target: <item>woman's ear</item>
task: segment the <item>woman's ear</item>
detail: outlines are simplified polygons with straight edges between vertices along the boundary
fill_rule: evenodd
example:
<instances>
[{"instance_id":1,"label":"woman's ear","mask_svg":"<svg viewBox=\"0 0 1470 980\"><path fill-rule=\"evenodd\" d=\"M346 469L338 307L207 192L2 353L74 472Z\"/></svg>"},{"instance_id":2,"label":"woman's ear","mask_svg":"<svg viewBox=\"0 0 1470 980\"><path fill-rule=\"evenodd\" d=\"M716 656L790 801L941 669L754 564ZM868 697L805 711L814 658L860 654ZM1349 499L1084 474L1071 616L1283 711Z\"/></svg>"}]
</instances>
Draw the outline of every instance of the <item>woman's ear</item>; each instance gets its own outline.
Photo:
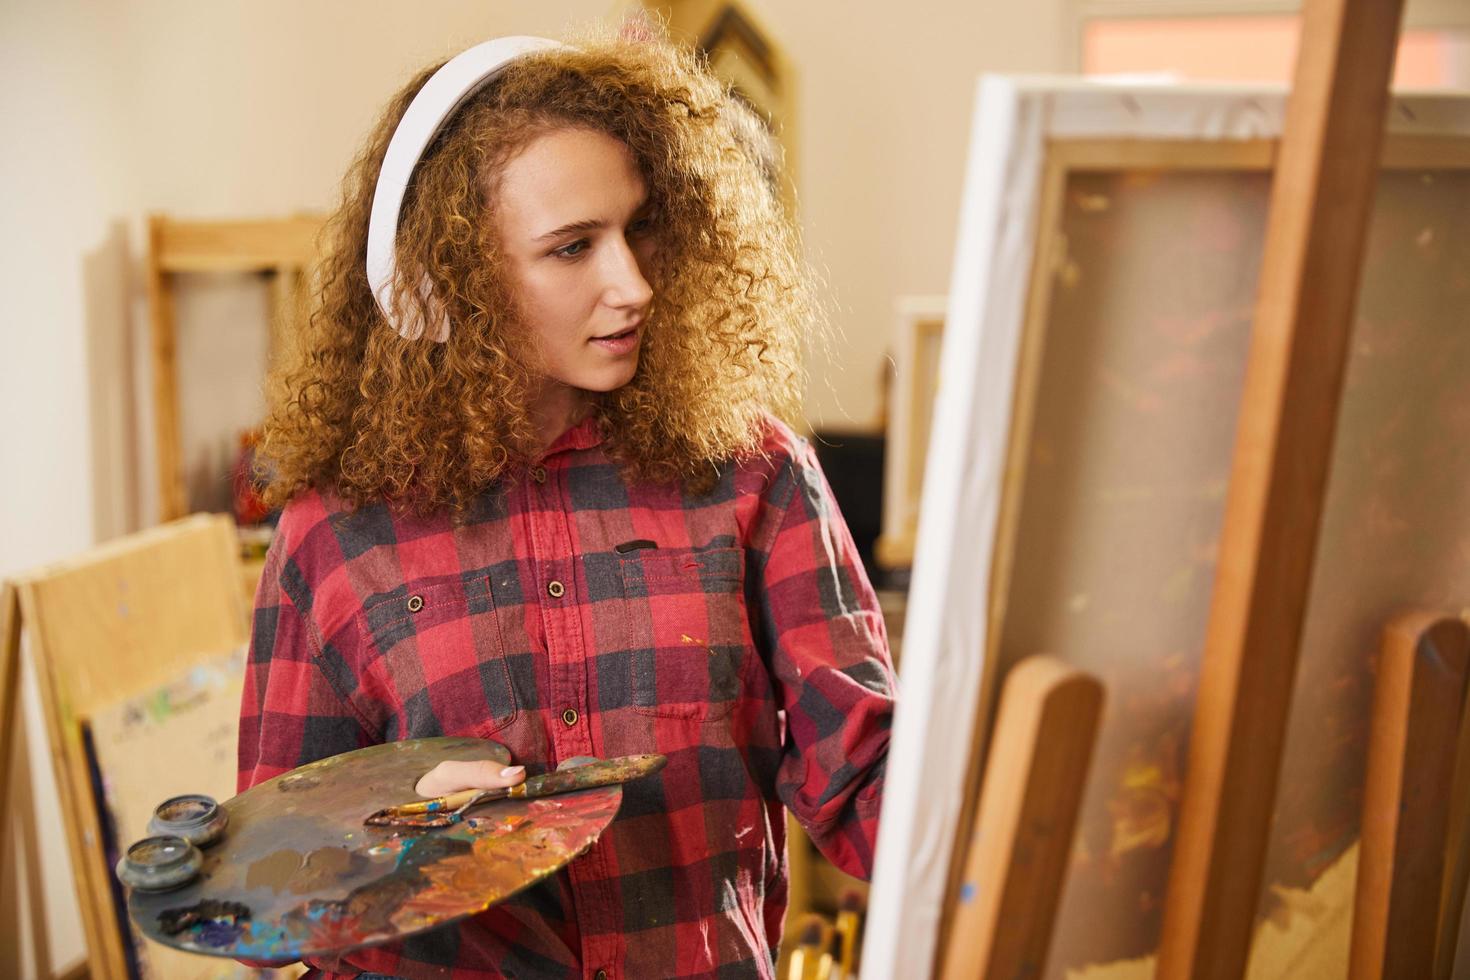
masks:
<instances>
[{"instance_id":1,"label":"woman's ear","mask_svg":"<svg viewBox=\"0 0 1470 980\"><path fill-rule=\"evenodd\" d=\"M400 280L395 285L395 289L387 308L392 311L391 326L407 340L415 340L427 334L428 338L437 343L444 343L449 339L450 325L446 310L436 295L427 273L420 276L416 297L412 296L400 273Z\"/></svg>"}]
</instances>

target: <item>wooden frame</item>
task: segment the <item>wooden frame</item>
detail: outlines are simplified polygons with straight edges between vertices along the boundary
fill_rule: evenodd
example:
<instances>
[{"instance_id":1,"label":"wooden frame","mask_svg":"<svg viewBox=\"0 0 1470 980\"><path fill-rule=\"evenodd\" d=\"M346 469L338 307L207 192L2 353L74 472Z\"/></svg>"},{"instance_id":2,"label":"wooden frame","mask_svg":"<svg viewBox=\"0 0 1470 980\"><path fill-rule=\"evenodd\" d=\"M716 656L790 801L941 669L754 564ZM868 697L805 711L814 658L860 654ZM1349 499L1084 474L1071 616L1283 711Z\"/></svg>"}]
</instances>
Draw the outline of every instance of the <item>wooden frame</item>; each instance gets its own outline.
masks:
<instances>
[{"instance_id":1,"label":"wooden frame","mask_svg":"<svg viewBox=\"0 0 1470 980\"><path fill-rule=\"evenodd\" d=\"M894 341L895 380L886 432L883 515L883 530L875 545L875 558L880 565L889 569L911 567L917 530L924 461L927 454L945 312L945 298L941 296L903 297L896 303Z\"/></svg>"},{"instance_id":2,"label":"wooden frame","mask_svg":"<svg viewBox=\"0 0 1470 980\"><path fill-rule=\"evenodd\" d=\"M40 860L41 846L37 828L36 811L29 798L12 796L14 789L32 787L30 752L21 697L21 617L19 593L12 581L0 581L0 841L26 855L24 876L12 869L12 891L0 895L0 906L7 906L0 921L0 975L21 975L28 968L42 980L85 980L88 972L85 958L77 959L59 971L51 965L44 884ZM27 907L29 964L24 957L18 911L21 906Z\"/></svg>"},{"instance_id":3,"label":"wooden frame","mask_svg":"<svg viewBox=\"0 0 1470 980\"><path fill-rule=\"evenodd\" d=\"M183 471L177 372L174 286L177 276L190 273L227 272L267 274L272 282L271 358L279 358L288 347L287 324L303 315L310 272L315 263L323 218L309 216L257 221L181 221L157 214L149 217L146 279L150 306L151 361L160 521L176 520L188 512Z\"/></svg>"},{"instance_id":4,"label":"wooden frame","mask_svg":"<svg viewBox=\"0 0 1470 980\"><path fill-rule=\"evenodd\" d=\"M1138 169L1168 171L1270 171L1280 150L1277 139L1256 139L1227 143L1199 140L1061 139L1049 141L1041 185L1035 265L1027 292L1025 328L1017 365L1012 434L1005 463L1005 491L1002 497L989 599L987 651L996 651L1006 612L1015 554L1020 488L1024 486L1040 364L1049 314L1050 285L1066 245L1058 225L1064 187L1070 174ZM1470 169L1470 137L1403 136L1390 137L1383 146L1380 163L1385 170ZM980 691L998 692L1006 668L996 656L985 656ZM979 786L983 774L978 749L966 774L966 787ZM946 903L952 903L959 887L960 867L951 864ZM994 692L987 698L983 692L979 710L983 725L995 712ZM960 827L968 826L976 819L972 803L961 810ZM940 945L947 943L948 929L941 926ZM980 733L976 745L985 746L988 739Z\"/></svg>"},{"instance_id":5,"label":"wooden frame","mask_svg":"<svg viewBox=\"0 0 1470 980\"><path fill-rule=\"evenodd\" d=\"M796 175L798 171L799 143L797 129L795 68L779 42L741 0L643 0L642 6L663 19L674 36L706 53L714 73L760 114L782 151L780 195L790 214L796 211Z\"/></svg>"},{"instance_id":6,"label":"wooden frame","mask_svg":"<svg viewBox=\"0 0 1470 980\"><path fill-rule=\"evenodd\" d=\"M220 515L199 515L112 542L78 558L39 569L15 579L27 645L38 679L88 952L89 973L94 980L124 980L129 975L99 815L101 811L92 786L84 730L89 714L122 696L160 682L207 653L230 649L247 642L246 615L239 589L239 555L232 521Z\"/></svg>"},{"instance_id":7,"label":"wooden frame","mask_svg":"<svg viewBox=\"0 0 1470 980\"><path fill-rule=\"evenodd\" d=\"M1130 90L1065 80L1023 78L982 81L948 319L965 326L955 338L947 335L935 434L938 445L928 463L905 656L904 684L909 715L896 718L893 754L903 760L903 775L890 775L889 797L901 800L885 809L865 962L880 970L901 962L904 975L923 976L912 964L944 940L939 911L953 898L958 870L951 857L974 817L970 802L980 781L998 684L1006 668L994 656L1007 609L1015 556L1019 495L1027 475L1029 444L1052 280L1067 250L1057 222L1069 174L1122 169L1268 171L1274 164L1285 104L1279 89L1211 86ZM1463 100L1398 98L1381 160L1388 168L1470 168L1470 115ZM965 785L936 794L933 785L957 769L970 771ZM955 612L972 608L977 586L989 597L982 615ZM943 745L927 739L927 727L943 728ZM1008 433L1002 444L976 435L980 431ZM960 479L971 481L963 505L978 511L961 511ZM910 792L924 794L922 808L903 802ZM952 842L947 851L934 843L941 832ZM1232 120L1231 130L1211 129L1222 119ZM932 883L948 873L949 885L941 890ZM901 947L903 959L884 959Z\"/></svg>"},{"instance_id":8,"label":"wooden frame","mask_svg":"<svg viewBox=\"0 0 1470 980\"><path fill-rule=\"evenodd\" d=\"M1418 611L1401 615L1385 628L1376 686L1363 808L1364 814L1349 963L1351 980L1409 977L1450 977L1465 887L1464 868L1444 867L1455 772L1469 761L1445 747L1458 745L1470 668L1470 629L1461 619Z\"/></svg>"},{"instance_id":9,"label":"wooden frame","mask_svg":"<svg viewBox=\"0 0 1470 980\"><path fill-rule=\"evenodd\" d=\"M1278 139L1229 141L1171 139L1163 140L1081 138L1049 141L1039 200L1036 257L1027 292L1025 327L1018 359L1012 435L1008 450L990 597L988 650L995 650L1004 616L1013 563L1020 487L1026 476L1026 456L1049 310L1050 284L1066 247L1058 225L1064 187L1070 174L1138 169L1166 171L1270 171L1280 148ZM914 473L921 479L927 441L917 437L914 418L931 410L934 388L916 376L912 349L917 343L938 342L943 330L944 297L923 297L900 305L897 351L898 379L885 489L885 517L899 527L898 515L913 507L911 530L880 538L881 562L890 568L912 565L918 506ZM1470 169L1470 138L1405 134L1389 138L1382 147L1381 164L1385 170ZM986 656L981 691L998 689L1002 667L993 656ZM982 769L977 751L966 777L966 786L978 786ZM972 803L961 810L960 826L968 826L975 816ZM954 896L961 869L952 864L948 895ZM994 706L986 699L980 706L981 719L988 718Z\"/></svg>"},{"instance_id":10,"label":"wooden frame","mask_svg":"<svg viewBox=\"0 0 1470 980\"><path fill-rule=\"evenodd\" d=\"M9 819L11 811L12 763L24 722L20 710L20 637L21 625L18 592L9 581L0 582L0 840L9 840Z\"/></svg>"}]
</instances>

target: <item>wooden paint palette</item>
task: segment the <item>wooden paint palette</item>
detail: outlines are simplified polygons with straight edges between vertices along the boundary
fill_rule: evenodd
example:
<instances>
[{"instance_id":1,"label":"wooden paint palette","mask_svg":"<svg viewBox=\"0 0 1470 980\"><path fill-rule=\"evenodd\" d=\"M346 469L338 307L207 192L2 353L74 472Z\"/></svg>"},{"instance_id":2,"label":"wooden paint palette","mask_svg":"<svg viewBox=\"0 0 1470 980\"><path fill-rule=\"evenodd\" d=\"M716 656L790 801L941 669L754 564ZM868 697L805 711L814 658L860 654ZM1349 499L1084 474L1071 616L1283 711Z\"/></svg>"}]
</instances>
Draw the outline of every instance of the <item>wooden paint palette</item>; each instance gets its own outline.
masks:
<instances>
[{"instance_id":1,"label":"wooden paint palette","mask_svg":"<svg viewBox=\"0 0 1470 980\"><path fill-rule=\"evenodd\" d=\"M484 804L452 827L424 832L366 828L363 818L385 804L413 798L416 780L441 761L491 759L509 765L509 754L497 744L471 738L427 738L377 745L312 763L255 786L222 805L230 817L222 840L206 849L200 876L187 886L165 893L130 892L128 906L140 930L149 938L176 948L209 955L284 962L389 942L475 914L550 875L587 850L615 817L622 799L621 785L605 786L539 799L510 799Z\"/></svg>"}]
</instances>

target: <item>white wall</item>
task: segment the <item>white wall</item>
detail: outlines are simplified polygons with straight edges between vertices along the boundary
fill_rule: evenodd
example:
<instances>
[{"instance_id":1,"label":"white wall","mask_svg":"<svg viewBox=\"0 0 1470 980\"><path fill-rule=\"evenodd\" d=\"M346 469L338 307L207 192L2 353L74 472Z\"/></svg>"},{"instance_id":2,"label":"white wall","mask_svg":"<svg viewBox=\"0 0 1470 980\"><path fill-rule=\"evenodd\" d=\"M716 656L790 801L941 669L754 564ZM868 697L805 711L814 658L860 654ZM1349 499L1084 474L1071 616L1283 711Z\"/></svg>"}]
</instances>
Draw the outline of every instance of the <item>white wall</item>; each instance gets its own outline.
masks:
<instances>
[{"instance_id":1,"label":"white wall","mask_svg":"<svg viewBox=\"0 0 1470 980\"><path fill-rule=\"evenodd\" d=\"M272 216L331 207L345 165L386 97L418 66L497 33L552 33L608 12L612 0L439 0L414 4L384 0L134 1L125 5L8 0L0 6L0 119L8 130L0 160L0 287L7 299L0 364L0 575L58 558L146 522L153 512L148 378L139 372L146 332L138 264L142 216L155 209L193 218ZM829 276L842 332L831 363L814 362L809 407L815 422L843 429L876 422L878 382L896 295L946 290L973 78L982 70L1056 70L1066 66L1060 0L1010 4L939 0L904 12L875 0L748 0L754 12L781 42L797 67L801 210L811 253ZM46 874L50 961L62 967L84 953L62 841L53 821L43 820L39 860ZM38 813L55 812L48 760L32 716L31 755ZM181 324L181 347L209 344L216 306L202 300Z\"/></svg>"},{"instance_id":2,"label":"white wall","mask_svg":"<svg viewBox=\"0 0 1470 980\"><path fill-rule=\"evenodd\" d=\"M8 131L0 161L0 250L0 289L6 297L0 377L0 467L5 482L0 504L0 575L86 547L92 542L94 525L85 275L87 256L108 239L108 223L131 208L127 174L118 164L120 111L107 42L118 28L116 13L102 6L90 17L68 4L0 5L0 119ZM83 949L63 839L48 827L38 852L23 853L14 840L4 840L0 860L10 874L25 874L39 864L47 877L46 900L38 907L24 909L28 923L40 912L51 923L52 961L73 959ZM56 814L56 795L32 683L27 674L24 701L38 814ZM18 949L0 952L0 972L13 968Z\"/></svg>"},{"instance_id":3,"label":"white wall","mask_svg":"<svg viewBox=\"0 0 1470 980\"><path fill-rule=\"evenodd\" d=\"M750 6L790 55L798 73L798 200L810 256L825 270L837 309L834 323L842 332L829 363L813 362L807 410L815 424L840 429L876 426L879 383L893 328L896 296L942 294L948 290L967 135L976 75L984 71L1059 71L1072 65L1062 37L1063 0L1000 3L945 0L905 6L873 0L751 0Z\"/></svg>"}]
</instances>

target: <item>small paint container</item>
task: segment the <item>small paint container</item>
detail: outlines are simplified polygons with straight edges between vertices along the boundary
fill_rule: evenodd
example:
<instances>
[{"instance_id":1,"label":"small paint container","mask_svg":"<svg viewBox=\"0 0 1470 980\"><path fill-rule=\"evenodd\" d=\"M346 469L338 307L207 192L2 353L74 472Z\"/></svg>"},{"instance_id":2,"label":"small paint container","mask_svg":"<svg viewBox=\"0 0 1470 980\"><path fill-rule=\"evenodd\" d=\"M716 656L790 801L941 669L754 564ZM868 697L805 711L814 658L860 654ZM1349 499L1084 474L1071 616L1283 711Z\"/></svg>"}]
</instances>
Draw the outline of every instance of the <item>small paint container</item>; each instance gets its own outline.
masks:
<instances>
[{"instance_id":1,"label":"small paint container","mask_svg":"<svg viewBox=\"0 0 1470 980\"><path fill-rule=\"evenodd\" d=\"M157 836L174 836L181 837L200 848L210 845L220 837L228 823L228 813L210 796L199 794L187 794L167 799L156 808L148 826L148 833Z\"/></svg>"},{"instance_id":2,"label":"small paint container","mask_svg":"<svg viewBox=\"0 0 1470 980\"><path fill-rule=\"evenodd\" d=\"M133 844L119 861L116 867L117 876L128 887L142 891L159 892L171 890L188 884L199 874L203 860L200 850L183 837L165 835L145 838Z\"/></svg>"}]
</instances>

